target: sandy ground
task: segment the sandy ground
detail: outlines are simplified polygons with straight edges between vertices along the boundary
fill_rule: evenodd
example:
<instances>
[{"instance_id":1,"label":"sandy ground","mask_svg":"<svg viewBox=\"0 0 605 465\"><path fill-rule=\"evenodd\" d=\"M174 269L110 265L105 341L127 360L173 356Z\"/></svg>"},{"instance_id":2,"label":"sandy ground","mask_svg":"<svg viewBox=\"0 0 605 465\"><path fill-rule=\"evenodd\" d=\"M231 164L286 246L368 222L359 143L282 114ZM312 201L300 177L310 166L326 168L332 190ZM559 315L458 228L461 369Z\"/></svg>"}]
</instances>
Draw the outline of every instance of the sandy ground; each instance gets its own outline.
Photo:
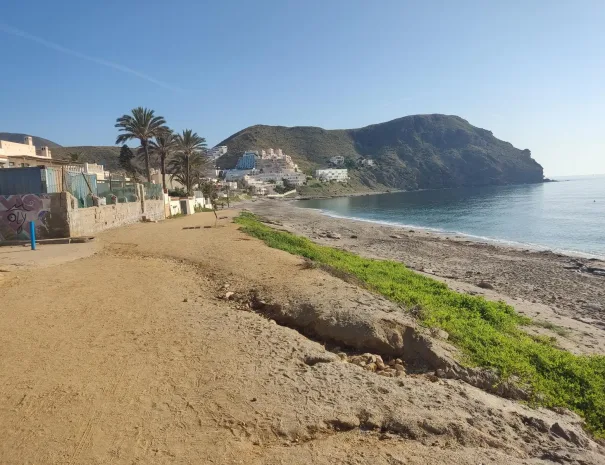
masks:
<instances>
[{"instance_id":1,"label":"sandy ground","mask_svg":"<svg viewBox=\"0 0 605 465\"><path fill-rule=\"evenodd\" d=\"M492 300L504 300L521 312L540 322L557 326L554 331L541 327L529 327L528 331L556 337L561 346L577 353L605 353L605 277L579 272L569 268L579 263L595 267L605 268L605 263L547 252L534 252L465 240L459 237L446 237L419 230L386 226L365 222L329 217L315 210L296 207L296 202L270 201L247 202L245 208L277 223L275 227L306 236L320 243L345 249L368 257L395 259L418 271L445 282L455 290L484 296ZM324 236L326 232L340 233L341 239L331 239ZM477 286L482 281L488 282L494 289L484 289Z\"/></svg>"},{"instance_id":2,"label":"sandy ground","mask_svg":"<svg viewBox=\"0 0 605 465\"><path fill-rule=\"evenodd\" d=\"M86 243L64 244L49 245L41 244L37 244L35 251L32 251L29 245L25 246L6 246L0 247L0 272L7 272L34 267L39 268L58 265L89 256L93 254L99 249L99 243L92 241Z\"/></svg>"},{"instance_id":3,"label":"sandy ground","mask_svg":"<svg viewBox=\"0 0 605 465\"><path fill-rule=\"evenodd\" d=\"M239 232L227 217L215 228L211 212L154 224L137 224L99 235L96 254L54 266L14 268L3 274L0 292L0 464L322 464L464 464L605 463L605 450L582 433L575 415L535 409L490 395L459 381L436 379L427 373L389 379L343 361L318 343L223 298L227 289L241 296L253 288L271 300L322 302L324 306L384 305L382 300L317 269L307 269L300 258L267 247Z\"/></svg>"}]
</instances>

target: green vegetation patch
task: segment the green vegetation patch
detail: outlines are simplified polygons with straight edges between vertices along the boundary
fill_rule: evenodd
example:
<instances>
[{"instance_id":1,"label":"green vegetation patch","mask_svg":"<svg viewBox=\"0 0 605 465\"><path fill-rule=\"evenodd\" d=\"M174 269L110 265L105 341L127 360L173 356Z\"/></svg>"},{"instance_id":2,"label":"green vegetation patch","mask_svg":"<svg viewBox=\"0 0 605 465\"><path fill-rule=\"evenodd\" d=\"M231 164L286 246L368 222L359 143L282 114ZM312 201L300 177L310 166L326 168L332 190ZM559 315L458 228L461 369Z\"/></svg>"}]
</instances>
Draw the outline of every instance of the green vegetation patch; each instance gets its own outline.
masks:
<instances>
[{"instance_id":1,"label":"green vegetation patch","mask_svg":"<svg viewBox=\"0 0 605 465\"><path fill-rule=\"evenodd\" d=\"M459 293L451 290L445 284L411 271L400 262L362 258L352 253L317 244L305 238L272 229L262 223L251 213L242 213L235 221L242 226L243 231L265 242L268 246L289 252L354 276L364 282L369 288L412 311L423 325L444 329L449 333L451 342L463 351L466 365L495 368L503 380L517 378L516 382L531 388L534 403L552 407L566 407L580 414L586 421L587 429L597 437L605 438L605 356L579 356L558 348L550 338L529 335L520 327L532 323L530 319L519 314L510 306L502 302L487 301L483 298Z\"/></svg>"}]
</instances>

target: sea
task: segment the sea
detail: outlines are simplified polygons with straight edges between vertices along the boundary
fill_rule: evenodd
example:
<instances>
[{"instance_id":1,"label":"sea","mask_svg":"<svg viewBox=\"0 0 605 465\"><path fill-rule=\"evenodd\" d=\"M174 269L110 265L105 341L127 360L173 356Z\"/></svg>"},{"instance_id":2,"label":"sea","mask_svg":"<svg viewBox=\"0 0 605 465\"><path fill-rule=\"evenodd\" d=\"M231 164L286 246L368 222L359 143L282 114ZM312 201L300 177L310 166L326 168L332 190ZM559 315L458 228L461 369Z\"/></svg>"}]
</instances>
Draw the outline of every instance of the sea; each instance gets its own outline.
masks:
<instances>
[{"instance_id":1,"label":"sea","mask_svg":"<svg viewBox=\"0 0 605 465\"><path fill-rule=\"evenodd\" d=\"M521 185L475 187L417 191L298 201L298 206L320 210L327 215L407 228L424 229L440 234L465 236L470 239L538 250L548 250L583 257L605 259L605 175L558 177L555 182Z\"/></svg>"}]
</instances>

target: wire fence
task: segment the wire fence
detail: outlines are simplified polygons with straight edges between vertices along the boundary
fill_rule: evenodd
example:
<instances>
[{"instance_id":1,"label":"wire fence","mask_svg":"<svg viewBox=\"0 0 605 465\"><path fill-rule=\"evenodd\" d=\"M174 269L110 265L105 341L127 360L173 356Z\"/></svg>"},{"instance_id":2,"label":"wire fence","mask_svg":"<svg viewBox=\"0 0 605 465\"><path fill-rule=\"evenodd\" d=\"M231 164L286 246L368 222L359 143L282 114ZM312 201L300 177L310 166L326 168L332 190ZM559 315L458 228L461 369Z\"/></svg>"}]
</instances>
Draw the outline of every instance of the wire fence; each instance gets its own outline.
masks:
<instances>
[{"instance_id":1,"label":"wire fence","mask_svg":"<svg viewBox=\"0 0 605 465\"><path fill-rule=\"evenodd\" d=\"M145 199L148 200L158 200L163 199L163 189L162 185L146 182L144 183Z\"/></svg>"},{"instance_id":2,"label":"wire fence","mask_svg":"<svg viewBox=\"0 0 605 465\"><path fill-rule=\"evenodd\" d=\"M98 182L98 195L100 198L104 198L107 204L134 202L140 200L136 183L128 181L118 180L106 180L108 181Z\"/></svg>"},{"instance_id":3,"label":"wire fence","mask_svg":"<svg viewBox=\"0 0 605 465\"><path fill-rule=\"evenodd\" d=\"M49 167L13 168L0 171L0 195L14 195L31 193L35 194L69 192L78 202L79 207L83 208L108 204L134 202L140 201L141 190L138 183L121 178L117 179L110 177L104 180L98 180L96 174L88 174L84 173L81 166L63 166L59 167ZM146 200L163 200L163 185L145 182L142 186Z\"/></svg>"}]
</instances>

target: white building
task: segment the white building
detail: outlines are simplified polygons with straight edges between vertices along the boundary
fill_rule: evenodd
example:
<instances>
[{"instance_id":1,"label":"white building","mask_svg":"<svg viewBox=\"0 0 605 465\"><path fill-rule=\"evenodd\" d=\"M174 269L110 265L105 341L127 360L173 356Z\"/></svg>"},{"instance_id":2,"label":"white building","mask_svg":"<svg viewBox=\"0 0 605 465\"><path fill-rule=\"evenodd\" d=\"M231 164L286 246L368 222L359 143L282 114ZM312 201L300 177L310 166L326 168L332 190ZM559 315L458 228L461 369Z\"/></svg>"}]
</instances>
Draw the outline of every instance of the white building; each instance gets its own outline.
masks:
<instances>
[{"instance_id":1,"label":"white building","mask_svg":"<svg viewBox=\"0 0 605 465\"><path fill-rule=\"evenodd\" d=\"M186 187L175 179L171 179L171 174L166 173L165 177L166 181L166 189L171 190L183 189ZM156 169L151 169L151 183L162 185L162 174L160 170Z\"/></svg>"},{"instance_id":2,"label":"white building","mask_svg":"<svg viewBox=\"0 0 605 465\"><path fill-rule=\"evenodd\" d=\"M26 136L23 143L18 143L0 140L0 168L11 167L38 166L35 164L40 161L49 160L52 158L50 149L47 147L36 148L33 144L33 138L30 136Z\"/></svg>"},{"instance_id":3,"label":"white building","mask_svg":"<svg viewBox=\"0 0 605 465\"><path fill-rule=\"evenodd\" d=\"M235 190L239 189L238 188L238 183L235 181L223 181L218 183L218 186L223 187L226 189Z\"/></svg>"},{"instance_id":4,"label":"white building","mask_svg":"<svg viewBox=\"0 0 605 465\"><path fill-rule=\"evenodd\" d=\"M208 157L214 160L218 159L221 156L227 153L229 147L225 146L216 146L210 149L209 149L207 153Z\"/></svg>"},{"instance_id":5,"label":"white building","mask_svg":"<svg viewBox=\"0 0 605 465\"><path fill-rule=\"evenodd\" d=\"M258 152L247 151L240 159L234 169L225 171L225 180L230 181L239 179L243 179L251 186L253 182L264 183L274 182L281 185L284 179L291 184L296 185L303 185L306 181L306 176L302 173L298 171L298 167L293 161L291 157L283 153L281 149L275 150L271 148Z\"/></svg>"},{"instance_id":6,"label":"white building","mask_svg":"<svg viewBox=\"0 0 605 465\"><path fill-rule=\"evenodd\" d=\"M290 183L290 184L298 186L304 184L306 181L306 177L304 173L292 171L280 171L278 172L271 172L267 173L263 172L255 172L246 177L250 179L258 182L267 183L274 182L277 184L282 184L284 180Z\"/></svg>"},{"instance_id":7,"label":"white building","mask_svg":"<svg viewBox=\"0 0 605 465\"><path fill-rule=\"evenodd\" d=\"M95 174L97 177L97 181L103 181L109 176L109 172L105 171L104 166L94 163L85 163L82 172L90 175Z\"/></svg>"},{"instance_id":8,"label":"white building","mask_svg":"<svg viewBox=\"0 0 605 465\"><path fill-rule=\"evenodd\" d=\"M229 170L225 170L225 180L228 181L236 181L240 179L244 178L244 176L252 174L254 170L250 169L231 169Z\"/></svg>"},{"instance_id":9,"label":"white building","mask_svg":"<svg viewBox=\"0 0 605 465\"><path fill-rule=\"evenodd\" d=\"M371 167L375 166L375 161L372 159L361 159L360 162L362 166L371 166Z\"/></svg>"},{"instance_id":10,"label":"white building","mask_svg":"<svg viewBox=\"0 0 605 465\"><path fill-rule=\"evenodd\" d=\"M343 156L335 156L330 158L330 162L334 165L338 166L339 165L343 165L345 160Z\"/></svg>"},{"instance_id":11,"label":"white building","mask_svg":"<svg viewBox=\"0 0 605 465\"><path fill-rule=\"evenodd\" d=\"M342 182L346 182L349 180L348 171L347 169L328 168L326 169L319 169L315 171L315 177L323 182L330 181Z\"/></svg>"}]
</instances>

